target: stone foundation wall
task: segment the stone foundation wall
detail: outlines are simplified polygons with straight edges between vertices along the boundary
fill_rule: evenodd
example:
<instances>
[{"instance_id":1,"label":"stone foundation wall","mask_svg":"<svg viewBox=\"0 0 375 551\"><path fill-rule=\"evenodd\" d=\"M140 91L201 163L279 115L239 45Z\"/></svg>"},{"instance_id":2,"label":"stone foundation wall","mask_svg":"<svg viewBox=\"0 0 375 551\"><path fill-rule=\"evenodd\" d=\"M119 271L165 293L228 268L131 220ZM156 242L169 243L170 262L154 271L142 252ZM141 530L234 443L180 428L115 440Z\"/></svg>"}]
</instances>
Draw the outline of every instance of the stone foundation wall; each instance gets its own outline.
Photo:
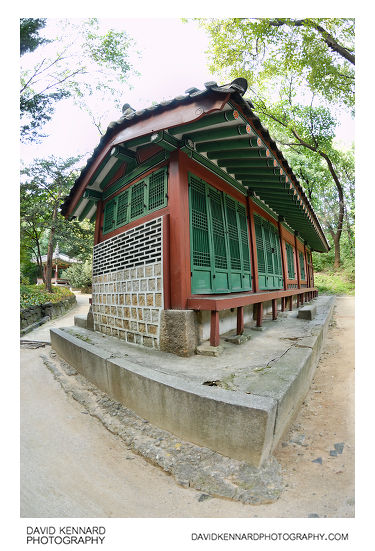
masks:
<instances>
[{"instance_id":1,"label":"stone foundation wall","mask_svg":"<svg viewBox=\"0 0 375 551\"><path fill-rule=\"evenodd\" d=\"M159 348L160 338L160 325L161 313L164 307L163 290L162 257L162 217L137 226L95 246L94 252L92 296L92 309L94 320L94 329L108 335L114 336L127 341L153 348Z\"/></svg>"},{"instance_id":2,"label":"stone foundation wall","mask_svg":"<svg viewBox=\"0 0 375 551\"><path fill-rule=\"evenodd\" d=\"M30 306L29 308L21 309L20 312L20 326L21 330L25 330L30 326L42 319L48 317L52 319L64 314L72 308L76 303L76 298L75 295L55 303L50 302L40 305Z\"/></svg>"}]
</instances>

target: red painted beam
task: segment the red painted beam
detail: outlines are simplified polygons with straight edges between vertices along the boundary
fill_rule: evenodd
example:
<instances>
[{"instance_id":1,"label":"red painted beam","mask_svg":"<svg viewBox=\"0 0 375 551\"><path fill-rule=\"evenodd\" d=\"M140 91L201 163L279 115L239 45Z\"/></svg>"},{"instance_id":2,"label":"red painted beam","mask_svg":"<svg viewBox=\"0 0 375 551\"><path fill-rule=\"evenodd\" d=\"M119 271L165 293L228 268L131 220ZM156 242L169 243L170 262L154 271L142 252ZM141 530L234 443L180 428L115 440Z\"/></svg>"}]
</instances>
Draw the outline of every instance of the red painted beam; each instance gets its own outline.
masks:
<instances>
[{"instance_id":1,"label":"red painted beam","mask_svg":"<svg viewBox=\"0 0 375 551\"><path fill-rule=\"evenodd\" d=\"M279 290L255 293L244 293L221 295L192 295L187 300L187 308L195 310L222 311L232 308L265 302L274 299L278 299L290 297L301 293L301 289L288 289L286 290ZM316 291L316 288L308 288L304 289L305 293Z\"/></svg>"}]
</instances>

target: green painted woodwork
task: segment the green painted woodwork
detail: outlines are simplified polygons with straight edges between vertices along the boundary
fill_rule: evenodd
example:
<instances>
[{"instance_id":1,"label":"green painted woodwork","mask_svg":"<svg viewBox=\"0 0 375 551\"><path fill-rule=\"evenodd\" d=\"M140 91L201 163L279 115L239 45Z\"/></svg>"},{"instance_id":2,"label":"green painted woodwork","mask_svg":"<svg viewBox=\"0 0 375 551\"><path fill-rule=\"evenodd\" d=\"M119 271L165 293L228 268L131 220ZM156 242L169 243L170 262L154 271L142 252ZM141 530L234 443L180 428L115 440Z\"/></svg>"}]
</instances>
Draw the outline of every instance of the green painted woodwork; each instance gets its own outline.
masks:
<instances>
[{"instance_id":1,"label":"green painted woodwork","mask_svg":"<svg viewBox=\"0 0 375 551\"><path fill-rule=\"evenodd\" d=\"M146 134L148 135L141 136L124 142L124 147L125 145L127 149L134 148L151 143L151 138L152 134Z\"/></svg>"},{"instance_id":2,"label":"green painted woodwork","mask_svg":"<svg viewBox=\"0 0 375 551\"><path fill-rule=\"evenodd\" d=\"M300 250L299 252L299 258L300 270L300 274L301 280L305 280L306 278L305 273L304 260L304 256L302 252Z\"/></svg>"},{"instance_id":3,"label":"green painted woodwork","mask_svg":"<svg viewBox=\"0 0 375 551\"><path fill-rule=\"evenodd\" d=\"M256 167L250 168L246 165L246 161L238 161L240 164L227 160L229 161L219 161L218 164L221 167L226 168L226 170L232 173L242 173L245 179L247 175L253 177L264 176L277 177L281 177L279 169L268 167Z\"/></svg>"},{"instance_id":4,"label":"green painted woodwork","mask_svg":"<svg viewBox=\"0 0 375 551\"><path fill-rule=\"evenodd\" d=\"M264 149L240 149L236 150L232 150L228 151L224 150L211 151L207 152L207 156L209 159L226 160L247 160L248 165L258 162L267 163L266 166L273 167L273 158L268 157Z\"/></svg>"},{"instance_id":5,"label":"green painted woodwork","mask_svg":"<svg viewBox=\"0 0 375 551\"><path fill-rule=\"evenodd\" d=\"M191 282L193 294L207 294L246 291L251 289L250 255L246 214L246 208L241 204L222 192L217 190L202 180L190 174L189 179L189 201L191 261Z\"/></svg>"},{"instance_id":6,"label":"green painted woodwork","mask_svg":"<svg viewBox=\"0 0 375 551\"><path fill-rule=\"evenodd\" d=\"M251 187L252 183L264 183L279 184L285 186L289 186L286 180L285 176L275 176L271 175L267 176L257 176L247 175L241 177L243 185Z\"/></svg>"},{"instance_id":7,"label":"green painted woodwork","mask_svg":"<svg viewBox=\"0 0 375 551\"><path fill-rule=\"evenodd\" d=\"M101 199L102 197L102 192L88 188L87 187L82 196L84 198L90 199L94 201L97 201Z\"/></svg>"},{"instance_id":8,"label":"green painted woodwork","mask_svg":"<svg viewBox=\"0 0 375 551\"><path fill-rule=\"evenodd\" d=\"M286 247L287 264L288 274L288 278L291 279L295 279L294 258L294 247L288 243L285 243Z\"/></svg>"},{"instance_id":9,"label":"green painted woodwork","mask_svg":"<svg viewBox=\"0 0 375 551\"><path fill-rule=\"evenodd\" d=\"M93 200L89 200L87 204L84 208L82 212L79 216L79 221L83 221L91 210L95 203Z\"/></svg>"},{"instance_id":10,"label":"green painted woodwork","mask_svg":"<svg viewBox=\"0 0 375 551\"><path fill-rule=\"evenodd\" d=\"M107 163L110 158L110 154L108 153L95 171L93 175L90 179L90 184L94 184L96 180Z\"/></svg>"},{"instance_id":11,"label":"green painted woodwork","mask_svg":"<svg viewBox=\"0 0 375 551\"><path fill-rule=\"evenodd\" d=\"M129 189L128 189L118 196L117 202L116 225L118 227L126 224L129 220L129 197L130 193Z\"/></svg>"},{"instance_id":12,"label":"green painted woodwork","mask_svg":"<svg viewBox=\"0 0 375 551\"><path fill-rule=\"evenodd\" d=\"M271 223L260 216L254 215L255 234L258 266L258 272L259 290L279 289L283 287L283 279L281 257L280 242L277 228Z\"/></svg>"},{"instance_id":13,"label":"green painted woodwork","mask_svg":"<svg viewBox=\"0 0 375 551\"><path fill-rule=\"evenodd\" d=\"M291 194L289 188L287 188L273 184L269 184L267 185L255 183L249 186L249 190L258 193L263 193L270 196L274 195L284 197L289 197Z\"/></svg>"},{"instance_id":14,"label":"green painted woodwork","mask_svg":"<svg viewBox=\"0 0 375 551\"><path fill-rule=\"evenodd\" d=\"M247 194L246 188L242 184L232 177L219 167L205 157L199 153L185 146L181 150L186 153L189 157L193 159L219 177L228 183L242 194L245 195Z\"/></svg>"},{"instance_id":15,"label":"green painted woodwork","mask_svg":"<svg viewBox=\"0 0 375 551\"><path fill-rule=\"evenodd\" d=\"M254 190L254 191L258 189L269 190L269 191L276 190L282 191L284 193L289 191L290 189L288 185L284 183L272 182L263 182L255 181L250 183L247 187L249 191Z\"/></svg>"},{"instance_id":16,"label":"green painted woodwork","mask_svg":"<svg viewBox=\"0 0 375 551\"><path fill-rule=\"evenodd\" d=\"M116 146L112 148L111 152L111 156L113 156L122 161L128 163L126 164L135 166L137 162L136 159L136 153L122 146Z\"/></svg>"},{"instance_id":17,"label":"green painted woodwork","mask_svg":"<svg viewBox=\"0 0 375 551\"><path fill-rule=\"evenodd\" d=\"M234 111L221 111L221 112L210 115L205 116L194 122L181 125L168 129L169 134L174 135L182 133L183 134L193 132L212 125L219 124L229 121L234 120L238 117L238 113L235 117Z\"/></svg>"},{"instance_id":18,"label":"green painted woodwork","mask_svg":"<svg viewBox=\"0 0 375 551\"><path fill-rule=\"evenodd\" d=\"M97 212L97 208L94 213L90 219L90 223L92 223L96 221Z\"/></svg>"},{"instance_id":19,"label":"green painted woodwork","mask_svg":"<svg viewBox=\"0 0 375 551\"><path fill-rule=\"evenodd\" d=\"M167 170L164 166L161 170L152 173L142 180L134 184L106 203L104 210L103 234L107 233L125 225L154 211L161 209L167 205Z\"/></svg>"},{"instance_id":20,"label":"green painted woodwork","mask_svg":"<svg viewBox=\"0 0 375 551\"><path fill-rule=\"evenodd\" d=\"M140 176L154 167L161 162L167 159L169 155L166 151L161 151L145 161L131 172L122 177L111 185L110 187L103 192L103 199L107 199L109 197L114 193L123 187L132 180Z\"/></svg>"},{"instance_id":21,"label":"green painted woodwork","mask_svg":"<svg viewBox=\"0 0 375 551\"><path fill-rule=\"evenodd\" d=\"M122 164L122 160L117 160L115 164L113 166L108 172L99 185L100 189L104 189L104 188L116 174Z\"/></svg>"},{"instance_id":22,"label":"green painted woodwork","mask_svg":"<svg viewBox=\"0 0 375 551\"><path fill-rule=\"evenodd\" d=\"M116 213L117 202L117 198L114 198L106 204L104 210L103 233L107 233L115 229Z\"/></svg>"},{"instance_id":23,"label":"green painted woodwork","mask_svg":"<svg viewBox=\"0 0 375 551\"><path fill-rule=\"evenodd\" d=\"M188 133L184 133L183 138L187 138L192 140L195 143L203 142L213 140L232 137L236 137L249 134L250 127L247 125L240 125L236 126L230 126L213 129L201 130L203 131Z\"/></svg>"},{"instance_id":24,"label":"green painted woodwork","mask_svg":"<svg viewBox=\"0 0 375 551\"><path fill-rule=\"evenodd\" d=\"M251 147L257 147L257 138L243 137L245 138L229 139L224 142L210 142L198 143L196 146L196 150L199 152L204 152L222 150L224 146L226 150L231 149L248 149Z\"/></svg>"},{"instance_id":25,"label":"green painted woodwork","mask_svg":"<svg viewBox=\"0 0 375 551\"><path fill-rule=\"evenodd\" d=\"M162 147L167 151L173 151L179 148L181 144L177 139L170 135L169 135L167 131L159 131L151 136L151 143L155 143Z\"/></svg>"}]
</instances>

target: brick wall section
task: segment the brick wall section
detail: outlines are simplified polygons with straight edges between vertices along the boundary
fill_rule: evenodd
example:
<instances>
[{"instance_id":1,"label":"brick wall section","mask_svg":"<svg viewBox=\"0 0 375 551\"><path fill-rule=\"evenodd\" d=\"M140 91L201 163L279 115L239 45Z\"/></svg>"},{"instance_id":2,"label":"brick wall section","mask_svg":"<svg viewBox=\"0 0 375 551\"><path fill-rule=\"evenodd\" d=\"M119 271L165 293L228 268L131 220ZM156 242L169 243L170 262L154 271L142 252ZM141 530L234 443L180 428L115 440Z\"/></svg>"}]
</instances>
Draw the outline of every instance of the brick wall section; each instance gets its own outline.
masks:
<instances>
[{"instance_id":1,"label":"brick wall section","mask_svg":"<svg viewBox=\"0 0 375 551\"><path fill-rule=\"evenodd\" d=\"M162 241L162 217L155 219L126 231L99 244L94 247L92 299L92 306L95 330L134 343L154 348L159 348L160 318L163 307Z\"/></svg>"}]
</instances>

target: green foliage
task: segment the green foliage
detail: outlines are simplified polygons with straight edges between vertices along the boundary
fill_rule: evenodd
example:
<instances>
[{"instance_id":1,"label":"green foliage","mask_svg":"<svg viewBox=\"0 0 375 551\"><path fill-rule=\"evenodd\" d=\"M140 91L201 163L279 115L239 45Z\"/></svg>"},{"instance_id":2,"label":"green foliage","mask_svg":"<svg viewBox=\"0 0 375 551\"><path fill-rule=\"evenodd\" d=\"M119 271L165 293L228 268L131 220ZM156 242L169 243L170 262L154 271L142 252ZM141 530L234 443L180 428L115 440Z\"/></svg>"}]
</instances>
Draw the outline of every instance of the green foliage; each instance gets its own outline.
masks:
<instances>
[{"instance_id":1,"label":"green foliage","mask_svg":"<svg viewBox=\"0 0 375 551\"><path fill-rule=\"evenodd\" d=\"M92 284L92 261L88 260L81 264L74 264L62 272L61 276L63 279L67 279L72 287L79 289L87 290L91 288Z\"/></svg>"},{"instance_id":2,"label":"green foliage","mask_svg":"<svg viewBox=\"0 0 375 551\"><path fill-rule=\"evenodd\" d=\"M28 52L33 52L36 48L42 44L49 42L48 40L39 36L39 31L45 27L46 23L46 19L42 18L35 19L31 18L20 18L20 54L21 56Z\"/></svg>"},{"instance_id":3,"label":"green foliage","mask_svg":"<svg viewBox=\"0 0 375 551\"><path fill-rule=\"evenodd\" d=\"M354 19L350 18L264 18L260 19L236 18L226 19L199 19L200 24L207 30L211 40L210 50L211 70L224 71L229 78L240 75L246 78L251 86L283 79L285 75L293 73L295 87L306 86L315 94L319 94L328 101L343 104L350 108L354 106Z\"/></svg>"},{"instance_id":4,"label":"green foliage","mask_svg":"<svg viewBox=\"0 0 375 551\"><path fill-rule=\"evenodd\" d=\"M27 308L34 305L40 305L49 302L56 303L66 298L68 298L74 295L70 290L62 287L53 287L53 292L51 293L47 292L44 286L40 285L26 285L20 284L20 308L22 309Z\"/></svg>"},{"instance_id":5,"label":"green foliage","mask_svg":"<svg viewBox=\"0 0 375 551\"><path fill-rule=\"evenodd\" d=\"M314 282L320 294L350 295L354 295L355 291L355 287L352 275L345 270L338 271L324 272L316 272L314 278Z\"/></svg>"},{"instance_id":6,"label":"green foliage","mask_svg":"<svg viewBox=\"0 0 375 551\"><path fill-rule=\"evenodd\" d=\"M59 249L70 256L76 256L83 259L91 256L91 251L93 232L93 225L88 222L71 224L57 212L64 196L68 194L76 178L77 174L74 168L77 163L77 158L62 159L51 157L47 159L35 159L33 163L21 170L20 204L21 266L21 272L31 283L35 281L35 272L33 273L30 266L32 258L37 260L42 255L47 253L48 243L53 229L53 237L52 250L58 240L60 247L67 245L66 249Z\"/></svg>"},{"instance_id":7,"label":"green foliage","mask_svg":"<svg viewBox=\"0 0 375 551\"><path fill-rule=\"evenodd\" d=\"M323 230L330 235L335 251L335 267L340 266L340 243L344 231L348 231L352 248L354 243L354 156L349 153L346 159L344 153L338 150L334 143L338 112L354 108L354 20L349 18L307 18L303 19L287 18L266 18L260 19L232 18L228 19L199 19L201 25L207 30L211 40L210 48L211 70L222 72L224 79L242 77L247 79L252 103L263 124L268 127L291 166L307 189L307 194L322 222Z\"/></svg>"}]
</instances>

